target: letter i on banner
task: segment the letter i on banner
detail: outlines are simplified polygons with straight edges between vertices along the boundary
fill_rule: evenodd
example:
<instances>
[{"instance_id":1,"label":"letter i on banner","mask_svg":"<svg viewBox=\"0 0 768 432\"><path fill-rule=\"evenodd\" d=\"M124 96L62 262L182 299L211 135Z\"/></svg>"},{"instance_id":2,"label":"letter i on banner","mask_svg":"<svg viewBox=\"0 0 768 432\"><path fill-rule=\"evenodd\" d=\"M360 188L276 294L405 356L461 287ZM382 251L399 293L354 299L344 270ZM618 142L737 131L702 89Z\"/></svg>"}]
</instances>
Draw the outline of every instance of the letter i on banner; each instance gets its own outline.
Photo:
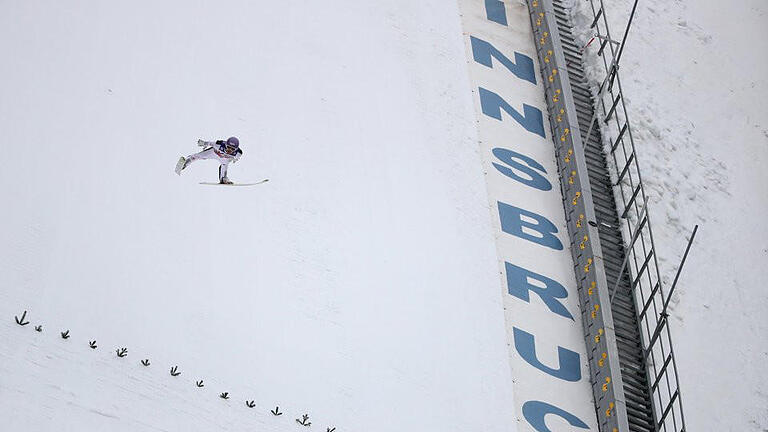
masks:
<instances>
[{"instance_id":1,"label":"letter i on banner","mask_svg":"<svg viewBox=\"0 0 768 432\"><path fill-rule=\"evenodd\" d=\"M507 21L504 3L499 0L485 0L486 16L488 20L495 22L504 26L508 26Z\"/></svg>"}]
</instances>

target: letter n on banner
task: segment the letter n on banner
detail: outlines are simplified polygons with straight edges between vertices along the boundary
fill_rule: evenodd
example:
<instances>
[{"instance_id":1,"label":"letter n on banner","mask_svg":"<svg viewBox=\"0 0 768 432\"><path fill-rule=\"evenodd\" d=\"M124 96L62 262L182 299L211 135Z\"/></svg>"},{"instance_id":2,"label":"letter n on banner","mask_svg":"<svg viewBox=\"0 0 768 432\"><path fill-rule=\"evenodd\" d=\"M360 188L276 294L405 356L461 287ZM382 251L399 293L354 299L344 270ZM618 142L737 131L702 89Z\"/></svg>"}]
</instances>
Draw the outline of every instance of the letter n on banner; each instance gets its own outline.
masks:
<instances>
[{"instance_id":1,"label":"letter n on banner","mask_svg":"<svg viewBox=\"0 0 768 432\"><path fill-rule=\"evenodd\" d=\"M528 131L544 138L545 136L542 113L539 109L523 103L523 113L522 115L496 93L479 87L479 93L481 105L481 109L484 114L498 120L503 121L501 111L503 110Z\"/></svg>"},{"instance_id":2,"label":"letter n on banner","mask_svg":"<svg viewBox=\"0 0 768 432\"><path fill-rule=\"evenodd\" d=\"M536 84L534 64L533 60L528 56L514 51L515 62L514 63L500 51L488 42L470 35L470 39L474 60L478 63L493 69L492 57L499 62L518 78Z\"/></svg>"}]
</instances>

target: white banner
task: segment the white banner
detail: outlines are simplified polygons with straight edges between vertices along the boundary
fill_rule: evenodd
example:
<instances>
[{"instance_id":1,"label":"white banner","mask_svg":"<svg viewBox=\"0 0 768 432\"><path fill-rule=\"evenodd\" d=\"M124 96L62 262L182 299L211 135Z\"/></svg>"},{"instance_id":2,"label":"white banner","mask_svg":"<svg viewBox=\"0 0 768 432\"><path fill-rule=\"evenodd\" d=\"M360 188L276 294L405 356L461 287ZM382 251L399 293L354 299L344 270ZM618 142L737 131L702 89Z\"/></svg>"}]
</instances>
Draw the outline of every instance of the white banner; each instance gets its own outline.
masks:
<instances>
[{"instance_id":1,"label":"white banner","mask_svg":"<svg viewBox=\"0 0 768 432\"><path fill-rule=\"evenodd\" d=\"M478 131L496 239L500 277L503 294L516 415L519 431L571 431L581 429L597 430L579 307L555 159L541 81L528 10L524 1L460 0L468 63L476 107Z\"/></svg>"}]
</instances>

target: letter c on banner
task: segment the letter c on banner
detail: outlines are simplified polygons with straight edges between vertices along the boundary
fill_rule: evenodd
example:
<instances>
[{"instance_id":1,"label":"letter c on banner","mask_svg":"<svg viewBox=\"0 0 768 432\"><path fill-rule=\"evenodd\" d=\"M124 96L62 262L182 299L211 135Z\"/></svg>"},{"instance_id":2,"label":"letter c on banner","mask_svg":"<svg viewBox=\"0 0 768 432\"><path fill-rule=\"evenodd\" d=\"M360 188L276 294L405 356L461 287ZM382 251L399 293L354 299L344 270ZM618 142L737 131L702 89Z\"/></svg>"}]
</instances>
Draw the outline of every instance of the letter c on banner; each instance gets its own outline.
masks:
<instances>
[{"instance_id":1,"label":"letter c on banner","mask_svg":"<svg viewBox=\"0 0 768 432\"><path fill-rule=\"evenodd\" d=\"M559 369L555 369L545 365L539 361L536 354L535 339L533 335L516 327L513 327L514 340L515 348L524 360L536 368L554 377L559 378L565 381L574 382L581 380L580 355L575 352L562 347L558 346Z\"/></svg>"},{"instance_id":2,"label":"letter c on banner","mask_svg":"<svg viewBox=\"0 0 768 432\"><path fill-rule=\"evenodd\" d=\"M574 415L560 408L542 401L528 401L523 404L522 411L524 417L531 426L538 432L551 432L545 422L545 416L548 414L556 415L564 419L572 426L585 429L590 429L587 424Z\"/></svg>"},{"instance_id":3,"label":"letter c on banner","mask_svg":"<svg viewBox=\"0 0 768 432\"><path fill-rule=\"evenodd\" d=\"M491 151L497 159L509 166L504 166L496 163L492 163L497 170L506 176L538 190L547 191L552 189L552 186L548 179L538 172L537 170L546 174L544 167L535 160L522 154L503 148L495 148ZM519 175L515 170L525 173L529 178Z\"/></svg>"}]
</instances>

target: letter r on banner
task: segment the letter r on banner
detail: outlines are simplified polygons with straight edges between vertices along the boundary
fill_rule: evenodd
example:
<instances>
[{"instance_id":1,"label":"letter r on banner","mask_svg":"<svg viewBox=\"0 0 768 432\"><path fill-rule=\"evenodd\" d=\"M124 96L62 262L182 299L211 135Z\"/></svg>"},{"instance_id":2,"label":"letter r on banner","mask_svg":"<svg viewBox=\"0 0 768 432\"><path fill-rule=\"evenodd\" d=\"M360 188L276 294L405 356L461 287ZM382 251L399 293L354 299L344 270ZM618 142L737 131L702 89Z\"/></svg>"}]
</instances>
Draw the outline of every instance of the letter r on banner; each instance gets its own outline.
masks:
<instances>
[{"instance_id":1,"label":"letter r on banner","mask_svg":"<svg viewBox=\"0 0 768 432\"><path fill-rule=\"evenodd\" d=\"M573 316L567 309L558 299L562 299L567 298L568 294L566 289L559 283L551 279L544 276L507 262L505 262L506 276L508 293L526 302L530 303L530 292L536 293L552 313L574 320ZM543 288L539 286L529 283L529 279L541 282L544 286Z\"/></svg>"}]
</instances>

